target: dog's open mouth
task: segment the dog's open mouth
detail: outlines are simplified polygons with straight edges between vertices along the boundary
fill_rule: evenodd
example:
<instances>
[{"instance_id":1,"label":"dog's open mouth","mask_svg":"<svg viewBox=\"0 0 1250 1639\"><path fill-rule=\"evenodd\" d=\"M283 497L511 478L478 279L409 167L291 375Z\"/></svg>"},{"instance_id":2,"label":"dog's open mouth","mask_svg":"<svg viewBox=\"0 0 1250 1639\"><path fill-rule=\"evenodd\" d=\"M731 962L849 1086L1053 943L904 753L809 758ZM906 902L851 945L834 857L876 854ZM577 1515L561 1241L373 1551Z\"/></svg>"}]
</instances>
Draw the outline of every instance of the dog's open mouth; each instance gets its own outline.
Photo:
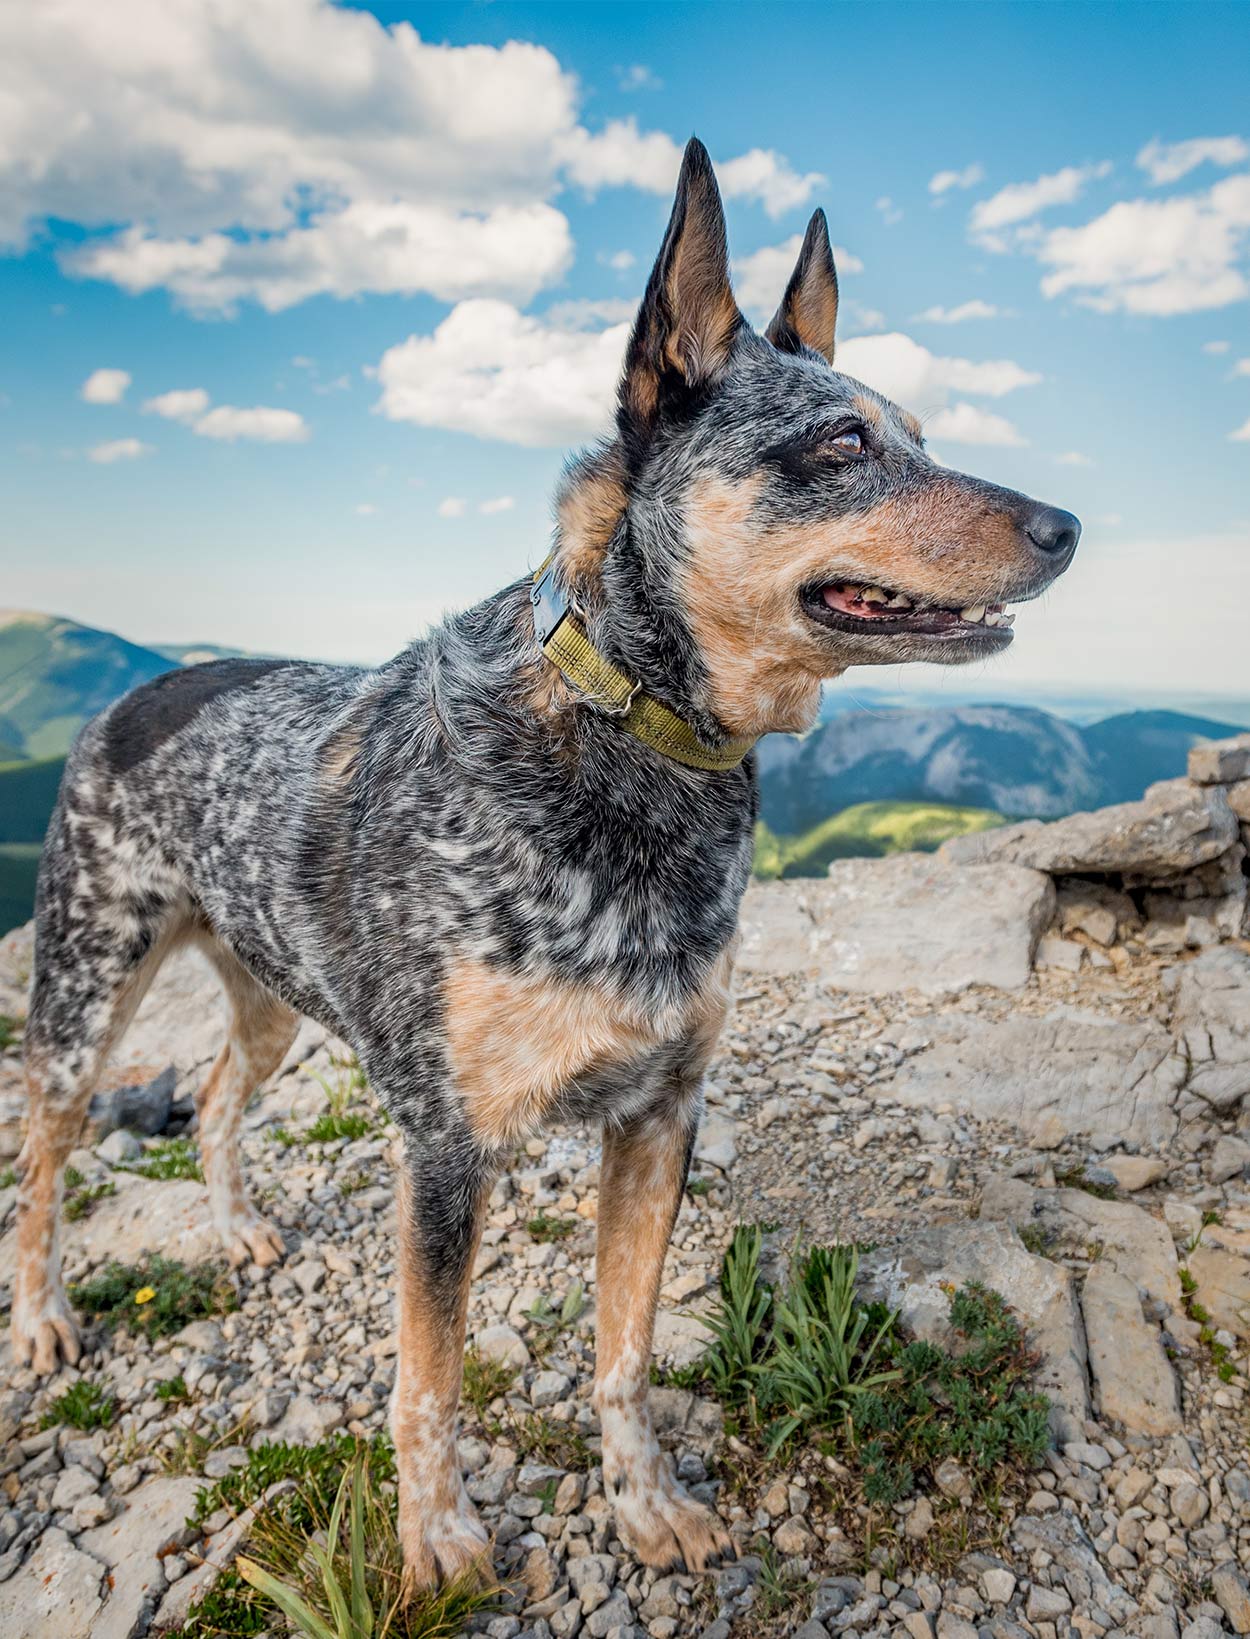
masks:
<instances>
[{"instance_id":1,"label":"dog's open mouth","mask_svg":"<svg viewBox=\"0 0 1250 1639\"><path fill-rule=\"evenodd\" d=\"M977 604L958 608L933 605L877 585L863 585L847 582L833 582L811 588L802 595L806 613L820 624L844 631L877 627L883 634L908 632L944 638L978 636L1009 642L1014 615L1007 613L1002 604Z\"/></svg>"}]
</instances>

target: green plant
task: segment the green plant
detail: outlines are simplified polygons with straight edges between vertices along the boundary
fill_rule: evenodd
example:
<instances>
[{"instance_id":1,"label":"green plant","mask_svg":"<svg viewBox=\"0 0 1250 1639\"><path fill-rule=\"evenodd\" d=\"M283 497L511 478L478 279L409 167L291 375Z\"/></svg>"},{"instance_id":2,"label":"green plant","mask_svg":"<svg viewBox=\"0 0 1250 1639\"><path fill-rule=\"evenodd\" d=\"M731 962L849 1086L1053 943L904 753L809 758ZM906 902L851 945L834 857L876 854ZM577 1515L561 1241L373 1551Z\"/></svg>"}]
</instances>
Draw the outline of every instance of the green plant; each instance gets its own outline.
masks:
<instances>
[{"instance_id":1,"label":"green plant","mask_svg":"<svg viewBox=\"0 0 1250 1639\"><path fill-rule=\"evenodd\" d=\"M1083 1166L1074 1165L1056 1174L1056 1185L1060 1187L1077 1188L1100 1199L1111 1200L1117 1199L1118 1193L1114 1184L1089 1178Z\"/></svg>"},{"instance_id":2,"label":"green plant","mask_svg":"<svg viewBox=\"0 0 1250 1639\"><path fill-rule=\"evenodd\" d=\"M258 1501L275 1482L291 1479L297 1483L297 1496L305 1499L305 1503L293 1503L287 1512L295 1511L297 1523L307 1523L319 1507L328 1505L358 1444L353 1436L343 1434L309 1447L272 1440L248 1451L246 1463L197 1492L194 1520L198 1524L222 1507L236 1514ZM367 1445L370 1470L381 1484L394 1481L393 1451L386 1435L376 1435Z\"/></svg>"},{"instance_id":3,"label":"green plant","mask_svg":"<svg viewBox=\"0 0 1250 1639\"><path fill-rule=\"evenodd\" d=\"M705 1197L710 1194L712 1183L710 1179L700 1176L695 1176L688 1179L686 1187L687 1193L694 1197Z\"/></svg>"},{"instance_id":4,"label":"green plant","mask_svg":"<svg viewBox=\"0 0 1250 1639\"><path fill-rule=\"evenodd\" d=\"M96 1201L116 1195L116 1185L111 1181L103 1181L89 1186L84 1184L72 1190L65 1199L63 1206L63 1213L66 1220L72 1222L79 1221L90 1215Z\"/></svg>"},{"instance_id":5,"label":"green plant","mask_svg":"<svg viewBox=\"0 0 1250 1639\"><path fill-rule=\"evenodd\" d=\"M170 1335L192 1320L228 1313L236 1306L235 1294L222 1266L212 1263L190 1266L155 1254L131 1266L111 1261L95 1279L70 1288L70 1297L76 1306L111 1329L122 1321L150 1337Z\"/></svg>"},{"instance_id":6,"label":"green plant","mask_svg":"<svg viewBox=\"0 0 1250 1639\"><path fill-rule=\"evenodd\" d=\"M503 1423L492 1425L491 1432L506 1439L520 1454L544 1465L566 1469L588 1467L591 1461L589 1451L584 1438L575 1428L538 1413L517 1414L509 1407Z\"/></svg>"},{"instance_id":7,"label":"green plant","mask_svg":"<svg viewBox=\"0 0 1250 1639\"><path fill-rule=\"evenodd\" d=\"M247 1555L237 1560L237 1572L256 1602L270 1613L270 1627L279 1612L305 1639L456 1639L474 1615L497 1607L497 1590L470 1572L438 1590L405 1601L401 1558L392 1500L379 1489L385 1482L377 1472L378 1447L356 1445L348 1452L328 1507L322 1483L302 1484L293 1496L277 1500L258 1516Z\"/></svg>"},{"instance_id":8,"label":"green plant","mask_svg":"<svg viewBox=\"0 0 1250 1639\"><path fill-rule=\"evenodd\" d=\"M159 1180L186 1179L203 1182L203 1175L196 1148L190 1139L177 1137L167 1140L161 1140L149 1146L141 1158L133 1162L120 1164L117 1170L128 1171L148 1179Z\"/></svg>"},{"instance_id":9,"label":"green plant","mask_svg":"<svg viewBox=\"0 0 1250 1639\"><path fill-rule=\"evenodd\" d=\"M0 1170L0 1189L5 1189L16 1186L17 1181L17 1175L15 1167L9 1166Z\"/></svg>"},{"instance_id":10,"label":"green plant","mask_svg":"<svg viewBox=\"0 0 1250 1639\"><path fill-rule=\"evenodd\" d=\"M116 1415L116 1401L99 1383L86 1379L80 1379L55 1399L41 1419L40 1428L45 1429L66 1424L84 1431L110 1427Z\"/></svg>"},{"instance_id":11,"label":"green plant","mask_svg":"<svg viewBox=\"0 0 1250 1639\"><path fill-rule=\"evenodd\" d=\"M541 1243L561 1241L572 1235L577 1227L576 1222L570 1219L553 1218L544 1211L540 1211L526 1223L526 1230L534 1241Z\"/></svg>"},{"instance_id":12,"label":"green plant","mask_svg":"<svg viewBox=\"0 0 1250 1639\"><path fill-rule=\"evenodd\" d=\"M1036 1256L1049 1257L1053 1246L1053 1234L1040 1224L1030 1223L1017 1226L1017 1232L1022 1243L1029 1252Z\"/></svg>"},{"instance_id":13,"label":"green plant","mask_svg":"<svg viewBox=\"0 0 1250 1639\"><path fill-rule=\"evenodd\" d=\"M1225 1383L1231 1382L1237 1373L1229 1347L1218 1340L1210 1312L1196 1299L1197 1282L1188 1267L1182 1264L1177 1268L1187 1317L1199 1326L1199 1340L1207 1350L1218 1377ZM1200 1235L1195 1237L1195 1244Z\"/></svg>"},{"instance_id":14,"label":"green plant","mask_svg":"<svg viewBox=\"0 0 1250 1639\"><path fill-rule=\"evenodd\" d=\"M586 1308L585 1288L580 1280L574 1280L558 1306L552 1304L546 1294L541 1294L526 1314L527 1319L534 1325L547 1330L553 1336L575 1324Z\"/></svg>"},{"instance_id":15,"label":"green plant","mask_svg":"<svg viewBox=\"0 0 1250 1639\"><path fill-rule=\"evenodd\" d=\"M772 1287L760 1278L759 1267L762 1236L760 1225L738 1225L722 1264L718 1308L706 1319L715 1340L702 1361L707 1381L717 1394L735 1403L751 1394L752 1376L767 1340L767 1321L772 1305Z\"/></svg>"},{"instance_id":16,"label":"green plant","mask_svg":"<svg viewBox=\"0 0 1250 1639\"><path fill-rule=\"evenodd\" d=\"M350 1109L350 1105L367 1091L368 1084L363 1069L355 1059L343 1060L332 1057L330 1064L333 1081L306 1064L302 1066L319 1083L326 1095L329 1108L312 1125L304 1136L308 1142L329 1143L342 1139L355 1140L372 1131L374 1123L370 1116Z\"/></svg>"},{"instance_id":17,"label":"green plant","mask_svg":"<svg viewBox=\"0 0 1250 1639\"><path fill-rule=\"evenodd\" d=\"M787 1632L801 1626L809 1608L814 1585L811 1581L780 1560L772 1544L765 1537L759 1541L760 1569L753 1610L767 1622L783 1616L787 1617Z\"/></svg>"},{"instance_id":18,"label":"green plant","mask_svg":"<svg viewBox=\"0 0 1250 1639\"><path fill-rule=\"evenodd\" d=\"M315 1120L304 1135L308 1143L329 1143L341 1140L353 1140L363 1137L374 1128L370 1118L362 1113L342 1113L326 1112Z\"/></svg>"},{"instance_id":19,"label":"green plant","mask_svg":"<svg viewBox=\"0 0 1250 1639\"><path fill-rule=\"evenodd\" d=\"M155 1398L165 1402L179 1402L189 1398L189 1393L183 1374L179 1374L159 1384L155 1390Z\"/></svg>"},{"instance_id":20,"label":"green plant","mask_svg":"<svg viewBox=\"0 0 1250 1639\"><path fill-rule=\"evenodd\" d=\"M6 1014L0 1014L0 1052L14 1045L19 1038L20 1028L18 1021L14 1018Z\"/></svg>"},{"instance_id":21,"label":"green plant","mask_svg":"<svg viewBox=\"0 0 1250 1639\"><path fill-rule=\"evenodd\" d=\"M271 1129L271 1138L284 1148L289 1148L294 1146L299 1142L298 1138L282 1125L278 1125Z\"/></svg>"},{"instance_id":22,"label":"green plant","mask_svg":"<svg viewBox=\"0 0 1250 1639\"><path fill-rule=\"evenodd\" d=\"M517 1369L500 1361L484 1357L473 1347L466 1352L463 1375L463 1396L481 1419L485 1418L492 1403L505 1394L516 1378Z\"/></svg>"}]
</instances>

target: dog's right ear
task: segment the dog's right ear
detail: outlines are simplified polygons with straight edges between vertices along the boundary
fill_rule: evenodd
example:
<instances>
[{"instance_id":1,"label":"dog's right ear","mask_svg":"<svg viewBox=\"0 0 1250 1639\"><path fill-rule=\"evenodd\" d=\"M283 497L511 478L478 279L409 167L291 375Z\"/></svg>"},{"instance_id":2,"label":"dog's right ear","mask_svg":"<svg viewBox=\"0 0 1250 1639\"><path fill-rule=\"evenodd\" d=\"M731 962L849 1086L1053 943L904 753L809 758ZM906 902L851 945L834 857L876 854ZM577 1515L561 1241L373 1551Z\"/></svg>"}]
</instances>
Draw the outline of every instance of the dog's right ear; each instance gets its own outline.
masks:
<instances>
[{"instance_id":1,"label":"dog's right ear","mask_svg":"<svg viewBox=\"0 0 1250 1639\"><path fill-rule=\"evenodd\" d=\"M685 148L673 209L660 253L652 271L628 347L619 395L619 418L625 434L646 434L655 420L665 389L694 389L713 384L727 367L735 336L744 322L731 290L725 218L710 158L703 144L693 137Z\"/></svg>"},{"instance_id":2,"label":"dog's right ear","mask_svg":"<svg viewBox=\"0 0 1250 1639\"><path fill-rule=\"evenodd\" d=\"M781 351L796 353L803 347L818 352L832 365L839 293L836 271L824 212L818 208L809 222L796 266L777 312L765 331L766 337Z\"/></svg>"}]
</instances>

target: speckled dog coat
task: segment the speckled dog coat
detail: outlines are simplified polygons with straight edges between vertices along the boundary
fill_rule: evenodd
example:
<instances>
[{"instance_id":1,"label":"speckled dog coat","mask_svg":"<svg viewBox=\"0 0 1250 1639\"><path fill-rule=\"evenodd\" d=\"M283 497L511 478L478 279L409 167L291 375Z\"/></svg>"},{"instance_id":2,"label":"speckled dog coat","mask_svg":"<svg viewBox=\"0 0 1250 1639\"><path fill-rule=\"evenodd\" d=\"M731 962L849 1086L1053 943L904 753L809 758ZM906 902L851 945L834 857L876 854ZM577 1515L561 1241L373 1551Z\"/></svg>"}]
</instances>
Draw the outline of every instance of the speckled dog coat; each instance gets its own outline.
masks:
<instances>
[{"instance_id":1,"label":"speckled dog coat","mask_svg":"<svg viewBox=\"0 0 1250 1639\"><path fill-rule=\"evenodd\" d=\"M486 1196L518 1142L553 1120L602 1126L595 1403L619 1532L646 1563L703 1569L730 1545L715 1515L683 1494L654 1438L645 1403L657 1289L701 1108L701 1079L726 1012L740 898L748 880L756 806L753 758L714 772L686 766L650 748L571 683L538 647L527 575L375 670L238 659L170 673L126 696L85 728L71 753L40 868L35 986L25 1040L31 1122L23 1155L13 1339L17 1358L47 1372L80 1348L60 1279L57 1227L64 1165L98 1074L164 956L178 943L196 943L216 966L233 1010L229 1041L198 1094L200 1144L215 1220L232 1259L272 1263L283 1244L247 1201L235 1144L245 1100L282 1060L303 1013L351 1043L404 1141L399 1220L399 1358L393 1406L401 1534L411 1588L477 1563L487 1543L459 1476L454 1441L469 1282ZM1070 561L1079 527L1072 517L932 462L915 419L831 368L838 291L823 215L817 212L777 316L762 337L744 322L730 291L723 216L707 154L692 142L626 359L615 437L571 466L558 501L554 574L599 654L674 712L706 748L811 724L822 680L855 663L978 658L1011 640L1000 602L1040 592Z\"/></svg>"}]
</instances>

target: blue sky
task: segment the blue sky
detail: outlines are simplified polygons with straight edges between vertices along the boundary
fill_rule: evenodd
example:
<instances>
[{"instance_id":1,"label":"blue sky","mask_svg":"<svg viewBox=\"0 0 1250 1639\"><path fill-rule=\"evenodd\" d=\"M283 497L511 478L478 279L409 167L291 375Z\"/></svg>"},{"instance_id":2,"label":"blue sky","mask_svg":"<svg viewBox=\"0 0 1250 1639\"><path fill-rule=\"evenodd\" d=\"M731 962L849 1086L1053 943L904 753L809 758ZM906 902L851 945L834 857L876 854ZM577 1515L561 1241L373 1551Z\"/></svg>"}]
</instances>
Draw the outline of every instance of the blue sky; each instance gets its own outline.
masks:
<instances>
[{"instance_id":1,"label":"blue sky","mask_svg":"<svg viewBox=\"0 0 1250 1639\"><path fill-rule=\"evenodd\" d=\"M841 363L922 413L940 458L1074 509L1086 523L1078 564L1044 605L1023 612L1014 649L985 676L985 693L1011 682L1246 692L1250 557L1250 131L1245 88L1250 9L1203 5L384 5L347 11L316 0L69 0L61 8L9 7L0 21L0 541L0 604L53 610L145 640L206 640L335 658L382 658L445 609L473 601L544 555L551 488L566 452L601 425L625 321L664 229L678 145L695 130L720 165L743 306L759 320L785 284L790 242L819 203L842 252Z\"/></svg>"}]
</instances>

